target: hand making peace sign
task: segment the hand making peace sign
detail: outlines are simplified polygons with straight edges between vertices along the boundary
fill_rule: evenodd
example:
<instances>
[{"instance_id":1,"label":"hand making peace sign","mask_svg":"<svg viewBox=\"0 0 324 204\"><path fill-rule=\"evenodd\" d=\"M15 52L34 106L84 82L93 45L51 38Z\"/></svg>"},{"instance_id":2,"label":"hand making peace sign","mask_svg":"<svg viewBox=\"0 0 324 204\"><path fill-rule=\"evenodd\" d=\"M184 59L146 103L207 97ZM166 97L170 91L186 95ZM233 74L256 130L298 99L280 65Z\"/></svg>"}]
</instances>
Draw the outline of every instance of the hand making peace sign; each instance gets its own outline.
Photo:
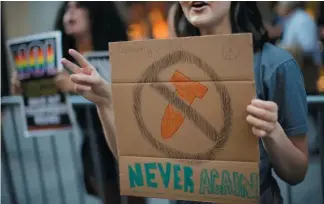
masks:
<instances>
[{"instance_id":1,"label":"hand making peace sign","mask_svg":"<svg viewBox=\"0 0 324 204\"><path fill-rule=\"evenodd\" d=\"M76 92L97 105L102 106L109 106L111 102L111 85L101 77L94 67L89 63L87 59L78 52L70 48L69 53L75 60L80 66L79 66L72 62L64 58L60 61L66 69L70 70L73 74L70 76L72 81L75 83L74 87Z\"/></svg>"}]
</instances>

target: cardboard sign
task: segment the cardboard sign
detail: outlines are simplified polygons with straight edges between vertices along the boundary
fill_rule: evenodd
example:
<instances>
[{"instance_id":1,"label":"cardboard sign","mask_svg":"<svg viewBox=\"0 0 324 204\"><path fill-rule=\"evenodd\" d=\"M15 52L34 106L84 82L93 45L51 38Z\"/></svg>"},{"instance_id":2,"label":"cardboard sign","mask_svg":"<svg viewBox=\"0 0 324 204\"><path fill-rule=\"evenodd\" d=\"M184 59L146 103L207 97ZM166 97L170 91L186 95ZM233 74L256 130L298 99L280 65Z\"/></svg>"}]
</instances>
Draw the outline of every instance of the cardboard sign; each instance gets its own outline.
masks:
<instances>
[{"instance_id":1,"label":"cardboard sign","mask_svg":"<svg viewBox=\"0 0 324 204\"><path fill-rule=\"evenodd\" d=\"M84 55L90 63L91 64L95 67L97 71L106 81L111 82L111 71L110 67L108 51L97 51L95 52L89 52L84 54Z\"/></svg>"},{"instance_id":2,"label":"cardboard sign","mask_svg":"<svg viewBox=\"0 0 324 204\"><path fill-rule=\"evenodd\" d=\"M7 43L8 54L12 69L16 72L21 84L23 99L22 114L25 119L25 136L40 136L57 134L60 131L72 131L72 121L71 117L72 113L72 107L67 98L67 95L59 91L56 87L55 82L55 78L58 71L62 67L59 61L62 57L61 42L61 32L49 32L47 33L37 34L9 40Z\"/></svg>"},{"instance_id":3,"label":"cardboard sign","mask_svg":"<svg viewBox=\"0 0 324 204\"><path fill-rule=\"evenodd\" d=\"M234 35L209 36L171 39L110 43L110 54L112 70L112 88L120 173L120 187L122 195L127 195L196 201L223 203L257 203L259 196L259 161L258 142L246 120L246 107L255 96L255 91L253 83L253 50L251 34L238 34Z\"/></svg>"}]
</instances>

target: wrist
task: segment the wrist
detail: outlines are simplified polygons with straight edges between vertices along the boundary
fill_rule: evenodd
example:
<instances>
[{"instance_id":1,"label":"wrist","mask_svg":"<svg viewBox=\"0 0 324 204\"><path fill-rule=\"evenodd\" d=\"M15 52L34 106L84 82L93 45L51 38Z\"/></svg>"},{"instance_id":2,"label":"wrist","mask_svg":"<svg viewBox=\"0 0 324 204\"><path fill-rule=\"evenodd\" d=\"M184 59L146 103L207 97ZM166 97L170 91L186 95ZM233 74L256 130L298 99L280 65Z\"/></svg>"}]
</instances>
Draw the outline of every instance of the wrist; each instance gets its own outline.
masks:
<instances>
[{"instance_id":1,"label":"wrist","mask_svg":"<svg viewBox=\"0 0 324 204\"><path fill-rule=\"evenodd\" d=\"M111 107L111 106L108 101L108 100L103 99L95 103L97 108L99 109L103 109L101 110L106 109L107 109Z\"/></svg>"},{"instance_id":2,"label":"wrist","mask_svg":"<svg viewBox=\"0 0 324 204\"><path fill-rule=\"evenodd\" d=\"M100 106L106 107L106 106L110 107L112 102L112 94L111 83L109 83L103 79L102 78L102 82L101 82L99 90L101 92L100 96L101 94Z\"/></svg>"},{"instance_id":3,"label":"wrist","mask_svg":"<svg viewBox=\"0 0 324 204\"><path fill-rule=\"evenodd\" d=\"M270 134L269 132L268 136L263 138L264 141L269 142L274 142L280 140L281 136L283 135L282 133L284 132L281 126L277 121L274 129Z\"/></svg>"}]
</instances>

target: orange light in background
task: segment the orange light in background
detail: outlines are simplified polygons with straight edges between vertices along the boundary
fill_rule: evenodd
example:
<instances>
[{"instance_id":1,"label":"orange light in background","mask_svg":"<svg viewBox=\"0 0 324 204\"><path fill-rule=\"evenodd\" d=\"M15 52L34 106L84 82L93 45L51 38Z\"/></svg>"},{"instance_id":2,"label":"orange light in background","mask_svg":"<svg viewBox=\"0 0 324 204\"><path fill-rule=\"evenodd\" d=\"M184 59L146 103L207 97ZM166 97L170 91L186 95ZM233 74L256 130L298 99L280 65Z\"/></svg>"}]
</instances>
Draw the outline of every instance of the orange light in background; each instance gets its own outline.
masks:
<instances>
[{"instance_id":1,"label":"orange light in background","mask_svg":"<svg viewBox=\"0 0 324 204\"><path fill-rule=\"evenodd\" d=\"M307 12L314 21L315 19L315 13L313 9L311 8L306 8L305 12L306 10L306 14Z\"/></svg>"},{"instance_id":2,"label":"orange light in background","mask_svg":"<svg viewBox=\"0 0 324 204\"><path fill-rule=\"evenodd\" d=\"M161 11L158 9L153 9L149 14L149 18L151 22L152 26L152 34L153 38L157 39L161 39L168 38L169 34L167 21L163 18L163 16L162 11Z\"/></svg>"},{"instance_id":3,"label":"orange light in background","mask_svg":"<svg viewBox=\"0 0 324 204\"><path fill-rule=\"evenodd\" d=\"M138 40L147 39L148 37L148 27L144 21L142 21L138 23L133 23L129 25L128 30L128 35L130 40Z\"/></svg>"},{"instance_id":4,"label":"orange light in background","mask_svg":"<svg viewBox=\"0 0 324 204\"><path fill-rule=\"evenodd\" d=\"M129 6L130 18L128 29L128 35L130 40L141 40L150 38L157 39L163 39L169 37L169 29L166 16L167 9L168 3L160 1L154 1L150 2L143 2L135 3Z\"/></svg>"},{"instance_id":5,"label":"orange light in background","mask_svg":"<svg viewBox=\"0 0 324 204\"><path fill-rule=\"evenodd\" d=\"M317 83L317 85L319 92L324 92L324 68L322 68L320 72L320 77Z\"/></svg>"}]
</instances>

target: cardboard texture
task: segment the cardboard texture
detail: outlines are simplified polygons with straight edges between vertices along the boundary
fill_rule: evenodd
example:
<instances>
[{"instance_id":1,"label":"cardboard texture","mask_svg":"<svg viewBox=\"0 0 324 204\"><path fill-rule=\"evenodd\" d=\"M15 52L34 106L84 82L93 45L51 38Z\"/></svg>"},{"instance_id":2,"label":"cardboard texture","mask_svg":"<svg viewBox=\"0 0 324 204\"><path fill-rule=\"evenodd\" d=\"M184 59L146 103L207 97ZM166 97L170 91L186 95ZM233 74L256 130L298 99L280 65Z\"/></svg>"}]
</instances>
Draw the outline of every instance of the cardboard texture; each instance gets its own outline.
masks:
<instances>
[{"instance_id":1,"label":"cardboard texture","mask_svg":"<svg viewBox=\"0 0 324 204\"><path fill-rule=\"evenodd\" d=\"M112 88L120 173L120 184L121 194L137 196L222 203L257 203L259 196L259 161L258 142L246 120L246 107L255 96L253 69L253 50L251 34L194 37L174 39L110 43L110 52L112 71Z\"/></svg>"}]
</instances>

